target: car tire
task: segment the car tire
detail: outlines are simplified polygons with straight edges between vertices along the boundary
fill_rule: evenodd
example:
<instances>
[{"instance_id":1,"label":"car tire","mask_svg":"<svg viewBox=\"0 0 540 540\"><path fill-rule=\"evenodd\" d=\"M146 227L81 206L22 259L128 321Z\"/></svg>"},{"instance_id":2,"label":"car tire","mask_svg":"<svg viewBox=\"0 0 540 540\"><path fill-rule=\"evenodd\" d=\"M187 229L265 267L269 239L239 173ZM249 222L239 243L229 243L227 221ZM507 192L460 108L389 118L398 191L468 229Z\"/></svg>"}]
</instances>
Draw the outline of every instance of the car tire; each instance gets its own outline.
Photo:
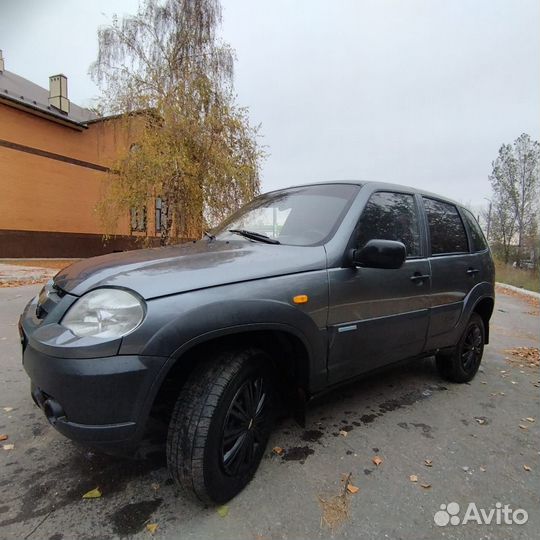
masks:
<instances>
[{"instance_id":1,"label":"car tire","mask_svg":"<svg viewBox=\"0 0 540 540\"><path fill-rule=\"evenodd\" d=\"M464 383L473 379L479 368L482 358L485 340L485 330L483 320L477 313L473 313L470 318L456 347L450 351L439 352L436 356L436 363L437 369L441 376L447 380L458 383Z\"/></svg>"},{"instance_id":2,"label":"car tire","mask_svg":"<svg viewBox=\"0 0 540 540\"><path fill-rule=\"evenodd\" d=\"M223 352L196 368L181 390L170 421L167 440L167 463L170 474L183 491L194 496L205 504L223 504L239 493L251 480L263 456L274 422L274 388L270 357L263 351L251 348L246 350Z\"/></svg>"}]
</instances>

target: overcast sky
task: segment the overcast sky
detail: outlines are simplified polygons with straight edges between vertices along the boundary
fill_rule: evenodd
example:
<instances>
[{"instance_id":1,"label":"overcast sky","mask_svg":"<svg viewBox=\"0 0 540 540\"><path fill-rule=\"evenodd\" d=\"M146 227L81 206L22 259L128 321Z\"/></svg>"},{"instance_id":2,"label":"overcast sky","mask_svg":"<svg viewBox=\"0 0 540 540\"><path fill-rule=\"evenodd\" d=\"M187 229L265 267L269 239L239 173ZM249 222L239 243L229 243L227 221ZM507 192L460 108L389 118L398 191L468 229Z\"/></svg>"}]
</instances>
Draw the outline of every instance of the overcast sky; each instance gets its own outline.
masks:
<instances>
[{"instance_id":1,"label":"overcast sky","mask_svg":"<svg viewBox=\"0 0 540 540\"><path fill-rule=\"evenodd\" d=\"M261 124L262 141L270 154L263 167L263 190L316 180L354 178L373 180L385 180L425 188L477 206L490 194L488 175L500 144L512 142L523 132L540 139L540 4L537 0L303 0L224 0L222 35L237 52L235 81L239 104L249 107L253 124ZM134 13L138 0L0 0L0 47L4 52L6 68L47 88L49 75L61 72L69 76L69 98L83 106L99 93L86 73L97 52L96 28L109 22L113 13Z\"/></svg>"}]
</instances>

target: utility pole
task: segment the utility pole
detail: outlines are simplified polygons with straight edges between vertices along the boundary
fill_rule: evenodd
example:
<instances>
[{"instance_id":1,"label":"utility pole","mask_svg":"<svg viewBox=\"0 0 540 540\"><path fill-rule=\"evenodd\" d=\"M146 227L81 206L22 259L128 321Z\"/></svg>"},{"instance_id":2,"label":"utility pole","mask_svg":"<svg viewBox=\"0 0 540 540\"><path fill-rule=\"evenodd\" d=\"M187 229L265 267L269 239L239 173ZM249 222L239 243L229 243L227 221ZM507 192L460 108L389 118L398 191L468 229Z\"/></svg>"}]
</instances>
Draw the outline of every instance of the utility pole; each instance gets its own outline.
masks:
<instances>
[{"instance_id":1,"label":"utility pole","mask_svg":"<svg viewBox=\"0 0 540 540\"><path fill-rule=\"evenodd\" d=\"M490 238L491 218L492 210L492 200L486 197L483 198L489 202L489 206L487 220L487 227L486 234L488 242L489 242Z\"/></svg>"}]
</instances>

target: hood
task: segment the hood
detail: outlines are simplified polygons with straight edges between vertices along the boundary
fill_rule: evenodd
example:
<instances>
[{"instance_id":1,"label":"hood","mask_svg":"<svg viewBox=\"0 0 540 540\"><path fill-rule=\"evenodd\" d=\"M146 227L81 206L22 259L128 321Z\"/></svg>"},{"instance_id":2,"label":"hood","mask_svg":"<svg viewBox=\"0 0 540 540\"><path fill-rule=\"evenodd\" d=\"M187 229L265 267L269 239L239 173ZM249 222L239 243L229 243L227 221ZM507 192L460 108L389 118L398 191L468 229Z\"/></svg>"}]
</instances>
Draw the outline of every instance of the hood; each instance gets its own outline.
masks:
<instances>
[{"instance_id":1,"label":"hood","mask_svg":"<svg viewBox=\"0 0 540 540\"><path fill-rule=\"evenodd\" d=\"M323 269L326 265L326 255L323 246L306 247L265 244L244 239L229 241L208 241L204 239L198 242L158 248L145 249L100 256L80 261L60 271L54 278L55 284L68 293L79 296L90 290L104 286L124 287L135 291L147 299L198 289L287 274Z\"/></svg>"}]
</instances>

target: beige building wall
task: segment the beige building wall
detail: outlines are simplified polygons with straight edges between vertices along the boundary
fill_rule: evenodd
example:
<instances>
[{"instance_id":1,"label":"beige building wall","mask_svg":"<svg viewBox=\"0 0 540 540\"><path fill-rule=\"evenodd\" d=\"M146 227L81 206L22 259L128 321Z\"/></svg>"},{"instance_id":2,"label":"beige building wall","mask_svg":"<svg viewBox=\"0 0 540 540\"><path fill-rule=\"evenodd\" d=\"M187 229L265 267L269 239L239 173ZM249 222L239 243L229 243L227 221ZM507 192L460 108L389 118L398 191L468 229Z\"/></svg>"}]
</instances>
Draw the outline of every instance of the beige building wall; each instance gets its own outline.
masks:
<instances>
[{"instance_id":1,"label":"beige building wall","mask_svg":"<svg viewBox=\"0 0 540 540\"><path fill-rule=\"evenodd\" d=\"M155 237L155 221L153 204L148 204L147 229L145 233L131 233L129 215L119 222L115 237L107 245L103 245L102 236L105 232L95 207L105 193L105 186L112 178L108 169L128 148L135 139L133 124L117 118L88 123L88 128L81 131L0 103L0 257L21 256L83 256L135 247L135 240L141 236Z\"/></svg>"}]
</instances>

